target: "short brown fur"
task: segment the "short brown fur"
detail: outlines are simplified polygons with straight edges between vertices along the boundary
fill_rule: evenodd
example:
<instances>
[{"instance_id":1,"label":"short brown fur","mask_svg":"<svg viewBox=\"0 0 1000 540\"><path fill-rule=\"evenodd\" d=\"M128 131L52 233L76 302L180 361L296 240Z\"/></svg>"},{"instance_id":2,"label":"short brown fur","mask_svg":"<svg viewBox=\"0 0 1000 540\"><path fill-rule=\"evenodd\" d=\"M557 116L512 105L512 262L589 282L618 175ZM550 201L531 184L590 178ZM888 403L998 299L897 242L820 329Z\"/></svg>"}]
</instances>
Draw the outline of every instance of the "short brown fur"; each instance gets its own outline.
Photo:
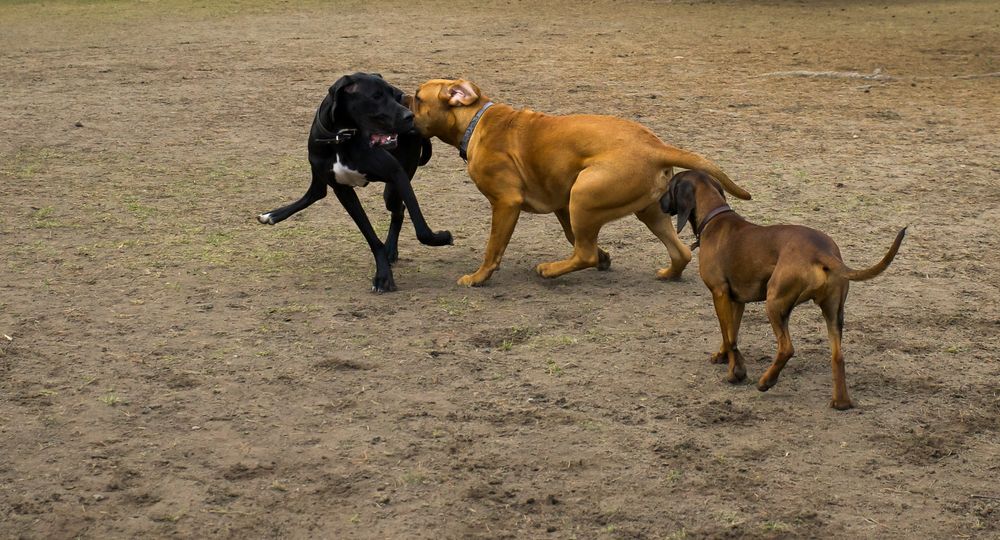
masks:
<instances>
[{"instance_id":1,"label":"short brown fur","mask_svg":"<svg viewBox=\"0 0 1000 540\"><path fill-rule=\"evenodd\" d=\"M736 344L745 303L766 300L766 310L778 343L777 356L757 384L759 390L766 391L776 384L779 374L794 352L788 328L791 311L798 304L811 300L821 307L827 326L832 354L833 389L831 407L842 410L854 407L847 390L841 341L844 319L844 308L850 282L874 278L886 269L898 251L907 229L900 230L888 252L878 264L863 270L852 270L843 263L839 248L830 237L814 229L795 225L758 226L747 221L733 211L711 214L726 203L721 187L711 176L699 171L686 171L673 176L661 203L664 210L678 216L677 232L689 221L700 236L700 275L712 294L722 334L721 350L710 359L714 363L728 363L727 381L736 383L746 379L744 359Z\"/></svg>"},{"instance_id":2,"label":"short brown fur","mask_svg":"<svg viewBox=\"0 0 1000 540\"><path fill-rule=\"evenodd\" d=\"M484 260L476 272L461 277L457 283L468 286L482 285L498 267L521 211L536 213L555 213L574 251L569 259L537 265L536 273L547 278L590 267L609 268L610 256L596 245L602 225L633 213L666 245L672 264L656 273L660 279L678 278L692 256L689 249L682 243L657 204L667 187L673 166L708 170L734 195L748 200L751 196L710 161L698 155L665 144L646 128L637 123L609 116L581 115L553 116L496 103L482 115L468 145L468 173L477 187L492 205L492 224ZM416 126L424 136L437 138L458 148L476 112L488 101L476 85L468 81L436 79L422 84L412 102Z\"/></svg>"}]
</instances>

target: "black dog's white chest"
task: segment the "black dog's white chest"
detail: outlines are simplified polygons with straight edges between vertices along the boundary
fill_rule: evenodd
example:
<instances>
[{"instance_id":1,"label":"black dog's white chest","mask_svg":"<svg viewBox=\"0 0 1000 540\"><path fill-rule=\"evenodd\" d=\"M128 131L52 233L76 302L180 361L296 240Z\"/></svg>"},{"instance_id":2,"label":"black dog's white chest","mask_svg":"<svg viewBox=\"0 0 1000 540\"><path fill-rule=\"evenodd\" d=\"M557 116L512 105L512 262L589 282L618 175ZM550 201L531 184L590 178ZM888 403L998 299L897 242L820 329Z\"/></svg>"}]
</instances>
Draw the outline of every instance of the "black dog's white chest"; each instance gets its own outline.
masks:
<instances>
[{"instance_id":1,"label":"black dog's white chest","mask_svg":"<svg viewBox=\"0 0 1000 540\"><path fill-rule=\"evenodd\" d=\"M333 172L335 181L340 184L357 187L365 187L369 182L364 174L347 166L341 162L339 154L331 168L331 172Z\"/></svg>"}]
</instances>

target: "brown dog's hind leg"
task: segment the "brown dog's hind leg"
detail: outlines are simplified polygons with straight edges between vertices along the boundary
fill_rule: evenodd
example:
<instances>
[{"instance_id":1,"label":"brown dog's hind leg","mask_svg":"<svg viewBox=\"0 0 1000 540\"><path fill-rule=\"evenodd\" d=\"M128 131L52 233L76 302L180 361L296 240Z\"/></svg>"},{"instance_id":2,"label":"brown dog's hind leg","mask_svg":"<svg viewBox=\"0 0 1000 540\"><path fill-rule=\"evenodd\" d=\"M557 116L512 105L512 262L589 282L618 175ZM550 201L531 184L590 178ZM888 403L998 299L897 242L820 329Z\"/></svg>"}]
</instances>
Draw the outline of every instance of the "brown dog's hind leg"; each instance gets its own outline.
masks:
<instances>
[{"instance_id":1,"label":"brown dog's hind leg","mask_svg":"<svg viewBox=\"0 0 1000 540\"><path fill-rule=\"evenodd\" d=\"M788 361L795 353L792 344L788 327L789 318L794 305L793 300L786 296L772 293L769 289L766 304L767 314L777 340L778 349L773 362L759 380L757 387L759 391L767 391L776 384L780 373Z\"/></svg>"},{"instance_id":2,"label":"brown dog's hind leg","mask_svg":"<svg viewBox=\"0 0 1000 540\"><path fill-rule=\"evenodd\" d=\"M572 229L570 216L568 208L565 208L554 211L563 229L566 238L572 246L575 244L575 237ZM598 259L597 270L602 271L609 270L611 265L611 259L609 254L604 250L598 247Z\"/></svg>"},{"instance_id":3,"label":"brown dog's hind leg","mask_svg":"<svg viewBox=\"0 0 1000 540\"><path fill-rule=\"evenodd\" d=\"M841 347L843 325L844 321L844 303L846 299L848 283L844 283L842 292L836 291L830 294L820 306L827 325L832 357L833 393L830 407L840 410L846 410L855 406L847 393L844 359Z\"/></svg>"},{"instance_id":4,"label":"brown dog's hind leg","mask_svg":"<svg viewBox=\"0 0 1000 540\"><path fill-rule=\"evenodd\" d=\"M723 340L719 356L728 359L728 366L727 381L734 385L746 379L746 372L742 355L737 349L736 342L739 326L737 315L741 321L743 309L743 304L734 303L730 297L728 289L712 290L714 305L719 322Z\"/></svg>"},{"instance_id":5,"label":"brown dog's hind leg","mask_svg":"<svg viewBox=\"0 0 1000 540\"><path fill-rule=\"evenodd\" d=\"M682 272L692 258L691 250L682 243L675 229L671 223L668 215L662 212L658 202L639 211L635 214L663 244L667 248L671 261L670 267L658 270L657 279L672 280L680 279Z\"/></svg>"},{"instance_id":6,"label":"brown dog's hind leg","mask_svg":"<svg viewBox=\"0 0 1000 540\"><path fill-rule=\"evenodd\" d=\"M560 261L539 264L535 269L541 277L551 278L582 269L598 266L600 260L597 245L597 240L601 227L605 224L635 211L635 206L629 207L630 203L634 204L639 194L624 190L615 191L616 180L620 176L596 166L580 172L570 194L569 212L571 228L574 238L574 251L570 258Z\"/></svg>"},{"instance_id":7,"label":"brown dog's hind leg","mask_svg":"<svg viewBox=\"0 0 1000 540\"><path fill-rule=\"evenodd\" d=\"M587 220L581 219L573 219L574 245L574 251L570 258L560 261L539 264L536 268L536 272L541 276L547 278L553 278L574 271L597 266L599 262L599 255L596 241L601 225L607 221L595 220L596 216L591 214L587 216ZM579 215L571 209L571 216Z\"/></svg>"}]
</instances>

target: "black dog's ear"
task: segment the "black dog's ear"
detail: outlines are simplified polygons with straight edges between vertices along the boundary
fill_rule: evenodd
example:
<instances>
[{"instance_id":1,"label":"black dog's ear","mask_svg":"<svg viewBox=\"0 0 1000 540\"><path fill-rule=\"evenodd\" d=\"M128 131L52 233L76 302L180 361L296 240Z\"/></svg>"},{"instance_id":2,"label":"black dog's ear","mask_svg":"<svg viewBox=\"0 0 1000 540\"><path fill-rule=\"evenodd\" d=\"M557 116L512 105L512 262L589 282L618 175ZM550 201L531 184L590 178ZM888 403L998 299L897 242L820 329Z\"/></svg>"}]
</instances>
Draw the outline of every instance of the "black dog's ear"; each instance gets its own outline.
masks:
<instances>
[{"instance_id":1,"label":"black dog's ear","mask_svg":"<svg viewBox=\"0 0 1000 540\"><path fill-rule=\"evenodd\" d=\"M384 79L382 75L378 73L370 73L370 75L376 77L380 79Z\"/></svg>"},{"instance_id":2,"label":"black dog's ear","mask_svg":"<svg viewBox=\"0 0 1000 540\"><path fill-rule=\"evenodd\" d=\"M336 114L338 102L342 100L342 95L345 91L349 93L358 89L352 76L344 76L339 79L330 87L329 92L331 99L331 106L329 114L331 121L336 122Z\"/></svg>"},{"instance_id":3,"label":"black dog's ear","mask_svg":"<svg viewBox=\"0 0 1000 540\"><path fill-rule=\"evenodd\" d=\"M431 158L432 154L432 144L430 139L426 138L421 138L421 152L420 157L418 161L418 165L423 166L427 164Z\"/></svg>"},{"instance_id":4,"label":"black dog's ear","mask_svg":"<svg viewBox=\"0 0 1000 540\"><path fill-rule=\"evenodd\" d=\"M681 181L676 184L672 200L673 207L676 211L677 215L677 233L681 232L685 225L690 219L695 206L695 201L694 188L691 182L687 181Z\"/></svg>"}]
</instances>

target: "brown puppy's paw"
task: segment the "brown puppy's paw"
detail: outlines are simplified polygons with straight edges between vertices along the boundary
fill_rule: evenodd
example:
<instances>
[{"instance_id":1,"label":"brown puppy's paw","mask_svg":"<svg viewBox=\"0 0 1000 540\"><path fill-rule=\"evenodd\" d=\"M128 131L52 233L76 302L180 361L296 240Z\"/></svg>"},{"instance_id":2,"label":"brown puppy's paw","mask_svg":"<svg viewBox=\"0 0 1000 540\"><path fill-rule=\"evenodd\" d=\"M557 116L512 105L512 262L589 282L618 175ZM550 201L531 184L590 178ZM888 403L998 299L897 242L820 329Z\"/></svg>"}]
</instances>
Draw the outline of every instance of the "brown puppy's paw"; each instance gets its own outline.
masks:
<instances>
[{"instance_id":1,"label":"brown puppy's paw","mask_svg":"<svg viewBox=\"0 0 1000 540\"><path fill-rule=\"evenodd\" d=\"M741 366L737 366L733 369L730 369L727 375L727 381L731 384L736 384L741 382L746 379L746 372L745 367Z\"/></svg>"},{"instance_id":2,"label":"brown puppy's paw","mask_svg":"<svg viewBox=\"0 0 1000 540\"><path fill-rule=\"evenodd\" d=\"M728 355L723 352L717 352L711 356L709 362L712 364L728 364Z\"/></svg>"},{"instance_id":3,"label":"brown puppy's paw","mask_svg":"<svg viewBox=\"0 0 1000 540\"><path fill-rule=\"evenodd\" d=\"M772 380L765 377L763 377L758 381L757 389L762 392L766 392L777 383L777 379Z\"/></svg>"},{"instance_id":4,"label":"brown puppy's paw","mask_svg":"<svg viewBox=\"0 0 1000 540\"><path fill-rule=\"evenodd\" d=\"M597 270L602 271L606 271L610 269L611 265L611 259L609 254L603 249L598 249L598 259Z\"/></svg>"},{"instance_id":5,"label":"brown puppy's paw","mask_svg":"<svg viewBox=\"0 0 1000 540\"><path fill-rule=\"evenodd\" d=\"M841 400L833 399L830 403L830 407L839 410L846 410L850 409L854 407L854 403L849 398Z\"/></svg>"}]
</instances>

